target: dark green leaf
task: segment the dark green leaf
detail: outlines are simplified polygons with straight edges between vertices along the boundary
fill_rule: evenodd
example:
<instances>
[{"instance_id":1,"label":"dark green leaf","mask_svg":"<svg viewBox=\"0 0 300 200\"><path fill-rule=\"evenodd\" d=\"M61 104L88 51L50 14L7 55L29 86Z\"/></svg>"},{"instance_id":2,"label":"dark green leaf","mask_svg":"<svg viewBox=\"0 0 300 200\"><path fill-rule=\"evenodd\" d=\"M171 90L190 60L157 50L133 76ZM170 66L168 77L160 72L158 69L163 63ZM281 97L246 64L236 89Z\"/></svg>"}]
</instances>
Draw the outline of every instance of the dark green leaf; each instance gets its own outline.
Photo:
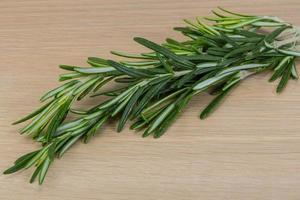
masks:
<instances>
[{"instance_id":1,"label":"dark green leaf","mask_svg":"<svg viewBox=\"0 0 300 200\"><path fill-rule=\"evenodd\" d=\"M292 78L297 79L299 78L297 70L295 63L294 61L292 68L291 73Z\"/></svg>"},{"instance_id":2,"label":"dark green leaf","mask_svg":"<svg viewBox=\"0 0 300 200\"><path fill-rule=\"evenodd\" d=\"M122 78L117 78L116 77L115 82L122 83L129 83L136 82L138 79L130 77L120 77Z\"/></svg>"},{"instance_id":3,"label":"dark green leaf","mask_svg":"<svg viewBox=\"0 0 300 200\"><path fill-rule=\"evenodd\" d=\"M176 82L177 87L179 88L183 86L190 81L195 77L201 74L203 74L214 70L218 68L217 64L215 63L200 63L202 64L198 64L196 69L195 70L188 73L181 78Z\"/></svg>"},{"instance_id":4,"label":"dark green leaf","mask_svg":"<svg viewBox=\"0 0 300 200\"><path fill-rule=\"evenodd\" d=\"M154 138L158 138L162 136L166 131L172 123L176 118L179 113L179 112L180 111L176 110L174 111L167 116L164 120L164 121L160 127L154 132L153 136Z\"/></svg>"},{"instance_id":5,"label":"dark green leaf","mask_svg":"<svg viewBox=\"0 0 300 200\"><path fill-rule=\"evenodd\" d=\"M242 54L243 54L252 50L257 47L256 44L251 44L253 43L242 46L239 47L234 49L230 52L224 56L224 58L228 58Z\"/></svg>"},{"instance_id":6,"label":"dark green leaf","mask_svg":"<svg viewBox=\"0 0 300 200\"><path fill-rule=\"evenodd\" d=\"M188 68L193 68L194 66L195 65L191 62L183 58L178 56L172 52L165 48L155 43L150 41L143 38L137 37L135 37L134 40L142 45L155 51L179 63L180 63Z\"/></svg>"},{"instance_id":7,"label":"dark green leaf","mask_svg":"<svg viewBox=\"0 0 300 200\"><path fill-rule=\"evenodd\" d=\"M286 86L290 77L291 74L292 64L291 62L289 65L283 74L283 75L277 87L276 92L279 93L283 91L283 90Z\"/></svg>"},{"instance_id":8,"label":"dark green leaf","mask_svg":"<svg viewBox=\"0 0 300 200\"><path fill-rule=\"evenodd\" d=\"M110 78L103 79L99 79L98 83L94 86L93 92L96 92L97 91L106 84L110 81L114 79L114 77L108 77Z\"/></svg>"},{"instance_id":9,"label":"dark green leaf","mask_svg":"<svg viewBox=\"0 0 300 200\"><path fill-rule=\"evenodd\" d=\"M112 117L116 116L117 114L124 110L124 109L130 100L131 98L135 93L138 89L139 88L135 88L135 90L127 96L114 108L112 113L111 116Z\"/></svg>"},{"instance_id":10,"label":"dark green leaf","mask_svg":"<svg viewBox=\"0 0 300 200\"><path fill-rule=\"evenodd\" d=\"M142 67L146 68L146 67L150 68L154 66L156 66L161 62L157 61L134 61L136 62L130 61L121 61L120 63L124 65L129 67L133 67L138 68L138 67L142 68Z\"/></svg>"},{"instance_id":11,"label":"dark green leaf","mask_svg":"<svg viewBox=\"0 0 300 200\"><path fill-rule=\"evenodd\" d=\"M285 59L284 57L275 69L273 74L269 80L270 82L274 81L281 76L282 76L283 73L288 66L289 63L291 59L290 57L285 57Z\"/></svg>"},{"instance_id":12,"label":"dark green leaf","mask_svg":"<svg viewBox=\"0 0 300 200\"><path fill-rule=\"evenodd\" d=\"M73 95L76 96L77 96L78 100L80 100L89 92L94 88L97 82L103 80L103 78L102 77L92 76L90 77L88 77L90 78L86 80L81 82L81 84L73 91Z\"/></svg>"},{"instance_id":13,"label":"dark green leaf","mask_svg":"<svg viewBox=\"0 0 300 200\"><path fill-rule=\"evenodd\" d=\"M30 160L30 159L36 155L37 152L38 154L39 150L35 151L34 151L24 155L18 158L14 163L16 164L21 162Z\"/></svg>"},{"instance_id":14,"label":"dark green leaf","mask_svg":"<svg viewBox=\"0 0 300 200\"><path fill-rule=\"evenodd\" d=\"M199 92L203 91L204 90L213 85L215 85L225 80L229 77L235 73L236 72L227 72L229 73L222 74L215 77L212 77L205 80L201 81L194 86L193 89L194 90L198 91Z\"/></svg>"},{"instance_id":15,"label":"dark green leaf","mask_svg":"<svg viewBox=\"0 0 300 200\"><path fill-rule=\"evenodd\" d=\"M147 122L141 118L142 119L137 120L135 123L130 126L130 129L135 130L141 129L145 127L147 124Z\"/></svg>"},{"instance_id":16,"label":"dark green leaf","mask_svg":"<svg viewBox=\"0 0 300 200\"><path fill-rule=\"evenodd\" d=\"M33 183L34 182L36 178L39 174L42 166L41 165L37 167L31 177L30 181L28 182Z\"/></svg>"},{"instance_id":17,"label":"dark green leaf","mask_svg":"<svg viewBox=\"0 0 300 200\"><path fill-rule=\"evenodd\" d=\"M14 125L20 123L21 123L30 119L42 112L46 108L54 102L54 100L50 101L52 102L49 102L32 113L17 121L12 124Z\"/></svg>"},{"instance_id":18,"label":"dark green leaf","mask_svg":"<svg viewBox=\"0 0 300 200\"><path fill-rule=\"evenodd\" d=\"M252 37L230 37L231 39L232 40L236 42L247 43L258 43L262 41L262 38Z\"/></svg>"},{"instance_id":19,"label":"dark green leaf","mask_svg":"<svg viewBox=\"0 0 300 200\"><path fill-rule=\"evenodd\" d=\"M236 63L240 63L238 62L243 60L243 57L242 59L239 55L238 57L236 57L224 59L220 62L219 62L218 66L226 67L232 65Z\"/></svg>"},{"instance_id":20,"label":"dark green leaf","mask_svg":"<svg viewBox=\"0 0 300 200\"><path fill-rule=\"evenodd\" d=\"M199 55L195 55L185 56L181 56L188 60L193 61L219 61L223 58L222 57L209 55L207 54L203 54Z\"/></svg>"},{"instance_id":21,"label":"dark green leaf","mask_svg":"<svg viewBox=\"0 0 300 200\"><path fill-rule=\"evenodd\" d=\"M59 65L60 68L68 71L74 71L74 68L79 67L77 66L63 65Z\"/></svg>"},{"instance_id":22,"label":"dark green leaf","mask_svg":"<svg viewBox=\"0 0 300 200\"><path fill-rule=\"evenodd\" d=\"M14 173L26 167L26 166L31 159L37 155L40 151L41 150L37 150L37 151L32 152L24 155L22 156L16 160L14 166L11 167L4 171L3 174L9 174Z\"/></svg>"},{"instance_id":23,"label":"dark green leaf","mask_svg":"<svg viewBox=\"0 0 300 200\"><path fill-rule=\"evenodd\" d=\"M265 41L269 43L274 41L274 39L278 36L284 31L288 28L291 28L288 26L282 26L278 28L273 31L273 32L266 36Z\"/></svg>"},{"instance_id":24,"label":"dark green leaf","mask_svg":"<svg viewBox=\"0 0 300 200\"><path fill-rule=\"evenodd\" d=\"M221 47L219 46L223 44L221 42L221 44L215 41L206 37L198 36L197 39L195 39L196 42L200 44L209 46L210 47Z\"/></svg>"},{"instance_id":25,"label":"dark green leaf","mask_svg":"<svg viewBox=\"0 0 300 200\"><path fill-rule=\"evenodd\" d=\"M298 57L300 57L300 52L298 51L287 50L281 49L276 49L279 50L277 51L286 55Z\"/></svg>"},{"instance_id":26,"label":"dark green leaf","mask_svg":"<svg viewBox=\"0 0 300 200\"><path fill-rule=\"evenodd\" d=\"M157 109L161 109L160 106L163 105L179 95L187 90L187 88L183 88L178 90L177 91L172 93L173 94L168 95L156 102L151 105L142 111L142 116L146 121L150 112L151 113Z\"/></svg>"},{"instance_id":27,"label":"dark green leaf","mask_svg":"<svg viewBox=\"0 0 300 200\"><path fill-rule=\"evenodd\" d=\"M65 103L60 106L59 110L60 111L56 113L53 118L49 124L47 131L48 140L52 137L61 123L62 123L66 116L69 110L72 99L68 99Z\"/></svg>"},{"instance_id":28,"label":"dark green leaf","mask_svg":"<svg viewBox=\"0 0 300 200\"><path fill-rule=\"evenodd\" d=\"M241 35L247 38L259 38L261 39L265 37L264 35L259 33L250 31L243 29L238 29L234 30L234 34L235 33L239 35Z\"/></svg>"},{"instance_id":29,"label":"dark green leaf","mask_svg":"<svg viewBox=\"0 0 300 200\"><path fill-rule=\"evenodd\" d=\"M39 175L39 184L40 186L43 182L47 173L49 167L51 162L49 158L46 158L41 167Z\"/></svg>"},{"instance_id":30,"label":"dark green leaf","mask_svg":"<svg viewBox=\"0 0 300 200\"><path fill-rule=\"evenodd\" d=\"M87 95L95 88L96 84L94 84L98 81L95 82L88 86L85 90L80 93L77 99L79 102L81 100Z\"/></svg>"},{"instance_id":31,"label":"dark green leaf","mask_svg":"<svg viewBox=\"0 0 300 200\"><path fill-rule=\"evenodd\" d=\"M105 117L99 119L96 123L86 134L84 139L84 143L88 143L90 138L92 137L90 136L94 136L97 131L98 130L99 130L102 125L109 119L109 116L105 116Z\"/></svg>"},{"instance_id":32,"label":"dark green leaf","mask_svg":"<svg viewBox=\"0 0 300 200\"><path fill-rule=\"evenodd\" d=\"M143 137L145 137L149 135L159 127L159 126L168 115L172 112L175 107L175 104L171 104L166 108L165 108L161 114L159 114L157 118L150 124L148 128L143 135Z\"/></svg>"},{"instance_id":33,"label":"dark green leaf","mask_svg":"<svg viewBox=\"0 0 300 200\"><path fill-rule=\"evenodd\" d=\"M117 96L129 88L128 87L127 85L126 87L120 88L113 90L108 91L95 94L91 95L91 97L94 97L102 95L109 96Z\"/></svg>"},{"instance_id":34,"label":"dark green leaf","mask_svg":"<svg viewBox=\"0 0 300 200\"><path fill-rule=\"evenodd\" d=\"M71 132L73 128L74 129L77 129L85 125L86 122L82 119L76 119L78 120L71 121L61 125L58 127L54 135L53 136L53 137L57 137L67 132Z\"/></svg>"},{"instance_id":35,"label":"dark green leaf","mask_svg":"<svg viewBox=\"0 0 300 200\"><path fill-rule=\"evenodd\" d=\"M172 68L165 60L160 54L157 54L157 56L159 59L162 65L163 65L167 72L174 73L173 69Z\"/></svg>"},{"instance_id":36,"label":"dark green leaf","mask_svg":"<svg viewBox=\"0 0 300 200\"><path fill-rule=\"evenodd\" d=\"M194 94L189 92L191 91L187 91L181 95L176 101L174 110L165 118L163 122L159 127L153 134L154 138L158 138L162 136L166 131L169 127L175 120L182 110L187 104L189 102L193 95Z\"/></svg>"},{"instance_id":37,"label":"dark green leaf","mask_svg":"<svg viewBox=\"0 0 300 200\"><path fill-rule=\"evenodd\" d=\"M42 102L54 96L60 92L67 89L68 88L75 85L76 84L80 82L77 80L73 80L71 81L66 83L52 90L51 90L41 97L40 101L42 101Z\"/></svg>"},{"instance_id":38,"label":"dark green leaf","mask_svg":"<svg viewBox=\"0 0 300 200\"><path fill-rule=\"evenodd\" d=\"M238 82L237 82L233 85L232 85L216 97L212 100L210 104L203 110L200 116L201 119L204 119L210 115L208 114L211 114L213 110L215 110L218 105L219 107L219 105L227 94L231 91Z\"/></svg>"},{"instance_id":39,"label":"dark green leaf","mask_svg":"<svg viewBox=\"0 0 300 200\"><path fill-rule=\"evenodd\" d=\"M59 81L64 81L76 78L82 77L82 74L75 72L73 73L61 74L59 77Z\"/></svg>"},{"instance_id":40,"label":"dark green leaf","mask_svg":"<svg viewBox=\"0 0 300 200\"><path fill-rule=\"evenodd\" d=\"M26 166L26 163L22 162L21 162L17 164L16 164L13 166L7 169L2 173L4 174L9 174L14 173L22 169Z\"/></svg>"},{"instance_id":41,"label":"dark green leaf","mask_svg":"<svg viewBox=\"0 0 300 200\"><path fill-rule=\"evenodd\" d=\"M151 77L151 75L141 70L136 69L127 67L116 62L111 60L108 61L109 65L113 67L119 71L128 75L129 76L136 78Z\"/></svg>"},{"instance_id":42,"label":"dark green leaf","mask_svg":"<svg viewBox=\"0 0 300 200\"><path fill-rule=\"evenodd\" d=\"M231 29L235 29L247 26L248 25L250 25L255 22L262 20L262 19L261 17L257 17L257 18L246 20L243 21L239 23L233 25L227 26L225 27Z\"/></svg>"},{"instance_id":43,"label":"dark green leaf","mask_svg":"<svg viewBox=\"0 0 300 200\"><path fill-rule=\"evenodd\" d=\"M152 87L145 93L142 99L138 102L137 106L133 109L132 114L133 117L137 117L148 104L152 99L158 92L159 91L166 85L169 80L165 80Z\"/></svg>"},{"instance_id":44,"label":"dark green leaf","mask_svg":"<svg viewBox=\"0 0 300 200\"><path fill-rule=\"evenodd\" d=\"M233 40L225 34L223 33L221 33L222 39L223 39L229 44L234 47L238 47L238 44Z\"/></svg>"},{"instance_id":45,"label":"dark green leaf","mask_svg":"<svg viewBox=\"0 0 300 200\"><path fill-rule=\"evenodd\" d=\"M151 57L145 56L143 55L133 54L121 52L113 51L111 51L112 54L123 57L127 58L140 59L154 59Z\"/></svg>"},{"instance_id":46,"label":"dark green leaf","mask_svg":"<svg viewBox=\"0 0 300 200\"><path fill-rule=\"evenodd\" d=\"M209 48L206 53L212 56L223 57L227 54L224 52L216 51L211 48Z\"/></svg>"},{"instance_id":47,"label":"dark green leaf","mask_svg":"<svg viewBox=\"0 0 300 200\"><path fill-rule=\"evenodd\" d=\"M58 153L58 157L61 158L66 151L76 142L77 142L84 133L83 131L82 133L69 139L60 149Z\"/></svg>"},{"instance_id":48,"label":"dark green leaf","mask_svg":"<svg viewBox=\"0 0 300 200\"><path fill-rule=\"evenodd\" d=\"M101 58L95 57L89 57L87 62L92 66L95 67L106 67L108 66L107 61L107 60Z\"/></svg>"},{"instance_id":49,"label":"dark green leaf","mask_svg":"<svg viewBox=\"0 0 300 200\"><path fill-rule=\"evenodd\" d=\"M130 113L133 109L133 108L136 104L138 100L144 92L145 88L141 87L132 95L125 108L119 121L118 127L117 130L119 133L122 130L125 124L129 117Z\"/></svg>"}]
</instances>

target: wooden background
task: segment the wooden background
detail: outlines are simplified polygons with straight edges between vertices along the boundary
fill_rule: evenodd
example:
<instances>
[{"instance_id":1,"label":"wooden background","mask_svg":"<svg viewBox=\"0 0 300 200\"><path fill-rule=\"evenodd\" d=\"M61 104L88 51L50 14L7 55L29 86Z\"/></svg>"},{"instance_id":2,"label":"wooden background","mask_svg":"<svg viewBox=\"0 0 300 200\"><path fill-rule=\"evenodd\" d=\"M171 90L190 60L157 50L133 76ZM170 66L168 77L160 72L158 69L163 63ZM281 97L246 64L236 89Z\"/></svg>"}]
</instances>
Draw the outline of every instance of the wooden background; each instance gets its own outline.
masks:
<instances>
[{"instance_id":1,"label":"wooden background","mask_svg":"<svg viewBox=\"0 0 300 200\"><path fill-rule=\"evenodd\" d=\"M212 200L219 199L300 199L300 84L292 80L281 95L275 94L275 85L266 82L270 74L263 74L246 80L211 117L204 121L199 120L198 115L211 98L206 95L200 95L194 99L180 118L162 139L142 138L136 133L125 130L121 134L117 134L113 125L106 126L101 134L93 139L88 145L78 144L61 159L53 164L42 187L28 183L31 170L7 176L0 175L0 199L11 200L59 200L128 199L132 200L169 199L175 200L198 199ZM173 26L183 25L181 19L210 14L209 11L219 5L238 11L260 14L275 15L300 26L300 0L277 0L243 1L239 0L217 1L183 0L179 1L165 0L122 0L0 0L0 127L1 131L0 148L0 170L5 170L19 155L39 147L29 139L18 134L18 129L22 126L11 126L10 123L39 106L38 98L49 89L58 85L57 76L61 71L56 67L60 64L84 64L87 56L100 56L111 57L108 52L114 50L137 52L143 49L132 41L133 36L142 36L158 42L169 36L180 38L179 34L171 30ZM90 105L97 100L86 100L84 105Z\"/></svg>"}]
</instances>

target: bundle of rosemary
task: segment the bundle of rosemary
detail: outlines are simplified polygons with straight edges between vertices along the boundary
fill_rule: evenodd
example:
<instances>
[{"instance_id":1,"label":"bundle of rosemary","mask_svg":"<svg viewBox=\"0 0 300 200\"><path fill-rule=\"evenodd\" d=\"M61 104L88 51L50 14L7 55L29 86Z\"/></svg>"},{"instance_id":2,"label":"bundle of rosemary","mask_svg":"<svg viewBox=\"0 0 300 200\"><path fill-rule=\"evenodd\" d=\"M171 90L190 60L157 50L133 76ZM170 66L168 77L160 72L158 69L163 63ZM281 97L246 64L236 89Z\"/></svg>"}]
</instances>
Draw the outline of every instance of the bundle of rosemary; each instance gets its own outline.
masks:
<instances>
[{"instance_id":1,"label":"bundle of rosemary","mask_svg":"<svg viewBox=\"0 0 300 200\"><path fill-rule=\"evenodd\" d=\"M204 119L216 108L228 93L244 79L251 75L267 70L273 71L270 81L280 80L276 90L281 93L290 78L298 79L295 63L296 58L300 56L299 46L300 32L298 28L275 17L246 15L219 8L218 12L213 10L214 17L197 18L193 21L185 20L188 26L175 28L189 39L181 42L168 38L164 44L160 45L146 39L138 37L134 38L135 41L151 50L149 53L131 54L113 51L112 54L129 59L119 62L93 57L88 58L89 67L84 67L65 65L59 66L68 72L59 76L61 81L66 82L60 86L46 93L41 99L44 105L24 118L14 123L15 124L31 120L20 132L30 136L41 144L41 148L35 151L24 155L17 159L12 167L6 170L3 174L8 174L34 166L35 170L30 180L32 183L38 176L39 184L43 182L49 167L56 157L61 157L75 143L79 140L86 142L107 122L112 119L118 119L117 132L121 131L128 120L134 121L130 129L137 130L144 129L143 137L152 135L156 138L162 136L171 124L186 106L193 96L206 91L216 96L201 113L199 118ZM108 99L84 111L72 108L73 103L87 96L93 97L103 95L110 97ZM98 92L102 87L113 81L119 85L118 89L102 92ZM78 117L74 120L65 120L69 113L75 113ZM204 19L210 23L205 23Z\"/></svg>"}]
</instances>

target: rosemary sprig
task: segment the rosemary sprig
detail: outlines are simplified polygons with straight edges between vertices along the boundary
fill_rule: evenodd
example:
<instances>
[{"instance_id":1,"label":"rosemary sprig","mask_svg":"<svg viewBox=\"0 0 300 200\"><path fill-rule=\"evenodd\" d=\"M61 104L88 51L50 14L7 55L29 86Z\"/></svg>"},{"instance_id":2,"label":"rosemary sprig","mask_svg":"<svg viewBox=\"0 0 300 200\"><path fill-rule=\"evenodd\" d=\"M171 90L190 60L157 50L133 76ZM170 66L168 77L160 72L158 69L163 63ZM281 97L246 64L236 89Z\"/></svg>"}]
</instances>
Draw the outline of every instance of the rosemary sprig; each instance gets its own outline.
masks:
<instances>
[{"instance_id":1,"label":"rosemary sprig","mask_svg":"<svg viewBox=\"0 0 300 200\"><path fill-rule=\"evenodd\" d=\"M148 53L135 54L112 51L112 54L128 60L116 61L93 57L88 58L89 67L82 67L66 65L59 66L68 73L60 75L59 81L67 82L43 95L40 101L45 104L34 112L23 118L14 124L31 120L20 132L31 136L42 145L40 149L25 155L16 160L13 166L3 173L8 174L34 166L35 170L32 175L30 182L38 178L40 184L42 184L49 168L55 157L60 157L80 139L87 143L105 123L112 119L118 119L117 131L121 132L129 119L134 121L130 128L134 130L144 130L142 137L152 135L156 138L162 136L186 106L193 96L206 91L213 95L217 95L201 113L199 118L203 119L210 115L228 94L244 79L251 75L267 70L273 71L270 81L280 80L276 92L281 92L286 86L290 78L298 80L298 74L294 63L300 55L299 48L299 36L300 32L298 28L275 17L250 15L233 12L220 7L218 11L213 11L214 17L197 18L193 21L185 20L188 26L174 28L189 38L185 41L179 41L169 38L161 45L140 37L133 38L136 42L149 49ZM88 95L91 97L105 95L110 98L86 110L77 110L72 107L74 101L82 99ZM122 87L106 91L98 91L112 80ZM65 119L71 112L78 116L75 120L69 121Z\"/></svg>"}]
</instances>

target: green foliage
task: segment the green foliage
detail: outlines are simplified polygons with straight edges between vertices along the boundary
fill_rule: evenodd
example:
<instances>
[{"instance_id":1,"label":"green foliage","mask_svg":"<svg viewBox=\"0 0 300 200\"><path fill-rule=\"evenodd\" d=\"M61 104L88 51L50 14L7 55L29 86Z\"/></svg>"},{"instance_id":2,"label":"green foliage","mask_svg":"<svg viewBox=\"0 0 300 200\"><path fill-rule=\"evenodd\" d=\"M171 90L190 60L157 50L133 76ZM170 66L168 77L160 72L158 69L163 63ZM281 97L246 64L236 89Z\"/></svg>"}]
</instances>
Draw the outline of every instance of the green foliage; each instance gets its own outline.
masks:
<instances>
[{"instance_id":1,"label":"green foliage","mask_svg":"<svg viewBox=\"0 0 300 200\"><path fill-rule=\"evenodd\" d=\"M206 91L217 95L200 114L201 119L207 118L241 81L251 75L267 70L273 71L270 81L280 79L276 92L282 92L290 79L299 79L295 63L296 59L300 57L299 46L299 29L275 17L250 15L233 12L220 7L217 11L213 11L214 17L196 18L196 20L185 20L187 26L174 28L189 38L185 41L179 41L169 38L161 45L140 37L134 37L135 41L147 48L150 52L137 54L114 51L110 52L115 55L129 60L116 61L95 57L89 57L87 61L90 67L83 67L71 65L60 65L61 69L66 70L65 74L60 75L59 80L67 82L41 96L40 100L45 104L32 113L14 123L14 124L29 121L27 125L21 130L21 134L29 135L43 146L39 150L26 154L15 161L14 165L5 171L4 174L9 174L35 166L30 182L38 178L39 184L42 184L49 168L55 157L62 157L77 141L81 140L86 143L97 133L105 123L113 119L118 121L117 132L121 131L129 120L135 121L130 128L136 130L143 130L143 137L151 135L156 138L161 137L184 109L193 96ZM107 96L106 100L86 110L78 110L73 108L73 103L89 96L94 97L103 95ZM113 81L117 84L116 88L102 91L102 87ZM71 121L65 119L71 112L77 116Z\"/></svg>"}]
</instances>

